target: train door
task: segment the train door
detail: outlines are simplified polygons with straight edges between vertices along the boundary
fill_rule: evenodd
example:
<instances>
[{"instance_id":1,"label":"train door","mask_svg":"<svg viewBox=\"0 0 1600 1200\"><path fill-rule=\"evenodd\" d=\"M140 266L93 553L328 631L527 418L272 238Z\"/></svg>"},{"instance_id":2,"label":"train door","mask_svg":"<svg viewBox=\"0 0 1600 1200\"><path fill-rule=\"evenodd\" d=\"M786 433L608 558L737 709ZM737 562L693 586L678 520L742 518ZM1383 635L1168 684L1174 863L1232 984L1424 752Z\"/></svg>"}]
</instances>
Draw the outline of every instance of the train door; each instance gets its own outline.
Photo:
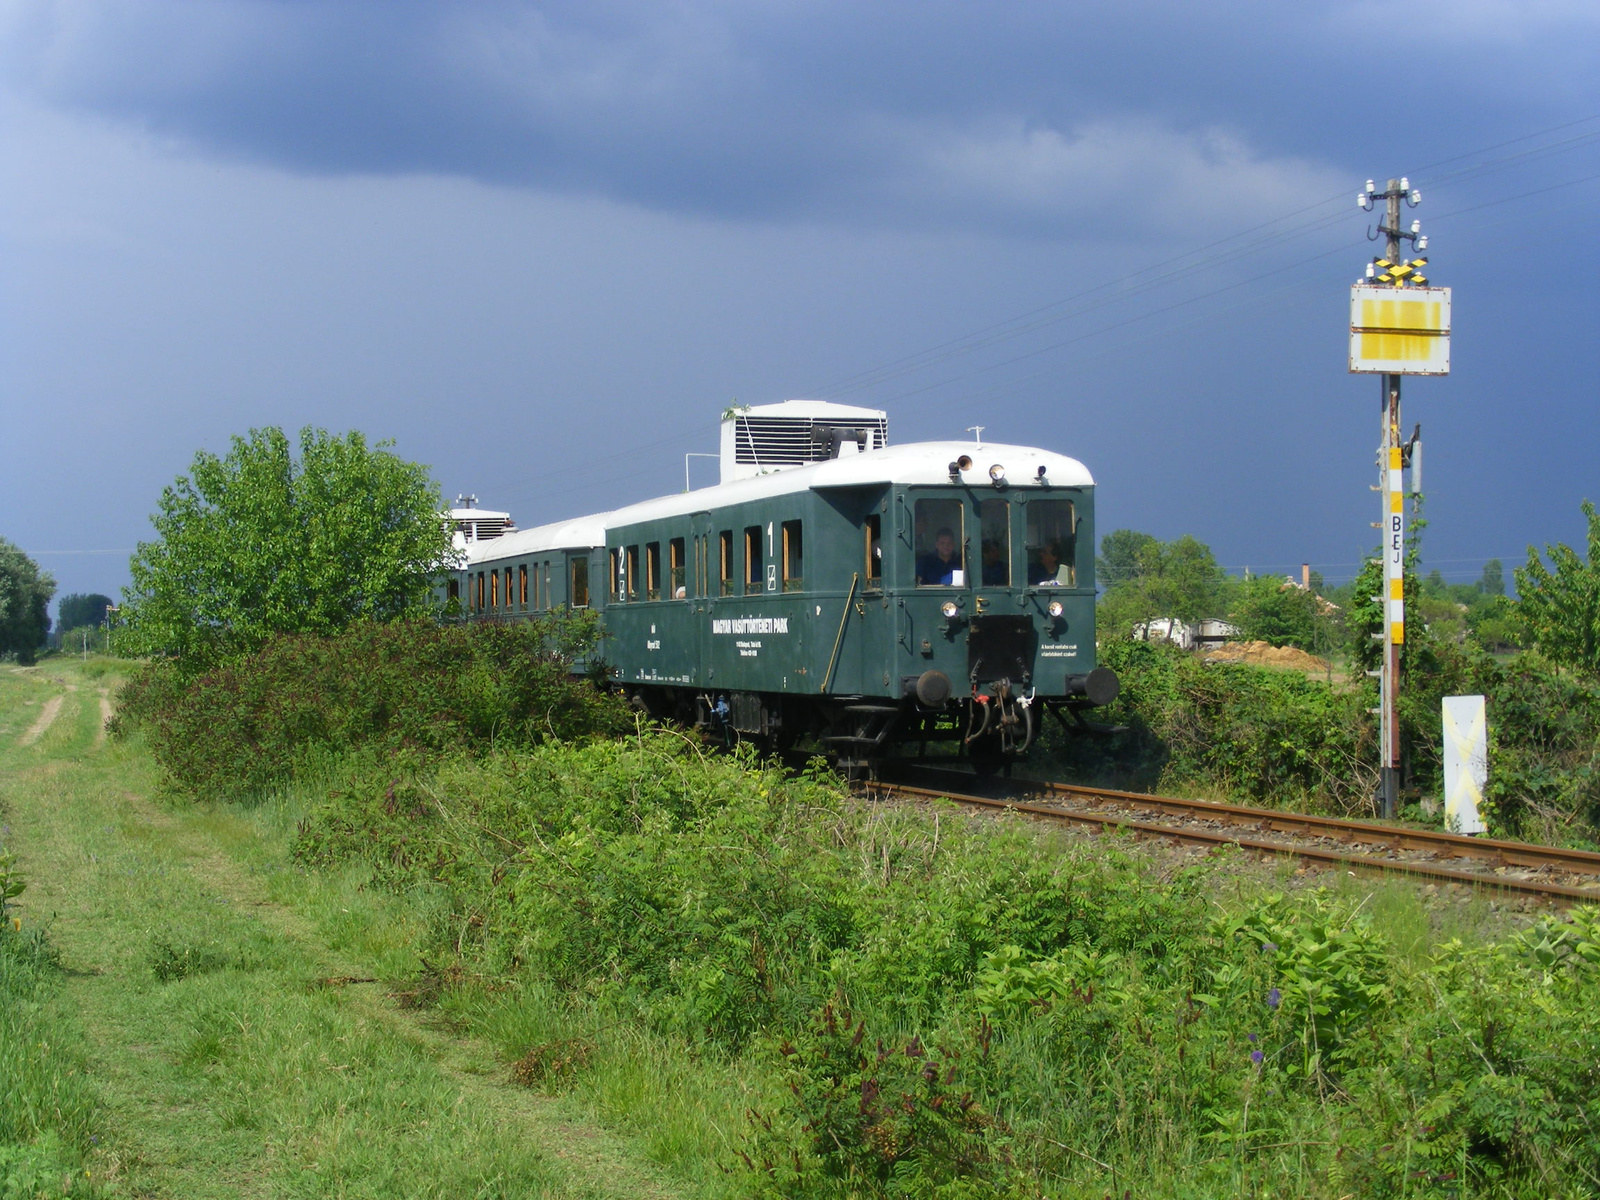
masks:
<instances>
[{"instance_id":1,"label":"train door","mask_svg":"<svg viewBox=\"0 0 1600 1200\"><path fill-rule=\"evenodd\" d=\"M690 520L692 550L689 556L689 579L686 585L687 599L692 615L691 644L693 648L694 684L700 687L713 686L716 681L710 678L708 665L711 660L711 626L713 599L719 588L718 545L710 512L693 513Z\"/></svg>"}]
</instances>

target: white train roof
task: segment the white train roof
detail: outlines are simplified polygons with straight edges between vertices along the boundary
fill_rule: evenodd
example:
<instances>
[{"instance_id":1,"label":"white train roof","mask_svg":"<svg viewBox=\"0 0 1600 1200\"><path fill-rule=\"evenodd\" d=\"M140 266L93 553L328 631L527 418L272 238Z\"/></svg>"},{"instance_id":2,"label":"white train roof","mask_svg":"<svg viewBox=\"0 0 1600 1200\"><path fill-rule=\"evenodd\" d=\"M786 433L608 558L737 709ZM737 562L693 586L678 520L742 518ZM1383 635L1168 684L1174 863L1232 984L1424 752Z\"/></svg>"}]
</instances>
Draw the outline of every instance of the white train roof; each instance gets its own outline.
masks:
<instances>
[{"instance_id":1,"label":"white train roof","mask_svg":"<svg viewBox=\"0 0 1600 1200\"><path fill-rule=\"evenodd\" d=\"M604 546L608 529L653 520L689 515L715 508L804 491L857 488L877 485L950 486L949 464L966 455L973 463L961 478L970 485L988 488L990 467L1003 466L1011 491L1039 491L1038 470L1042 465L1050 489L1094 486L1090 471L1077 459L1035 447L962 441L908 443L840 457L810 466L792 467L764 475L640 502L611 511L509 534L470 546L467 562L476 563L564 548Z\"/></svg>"}]
</instances>

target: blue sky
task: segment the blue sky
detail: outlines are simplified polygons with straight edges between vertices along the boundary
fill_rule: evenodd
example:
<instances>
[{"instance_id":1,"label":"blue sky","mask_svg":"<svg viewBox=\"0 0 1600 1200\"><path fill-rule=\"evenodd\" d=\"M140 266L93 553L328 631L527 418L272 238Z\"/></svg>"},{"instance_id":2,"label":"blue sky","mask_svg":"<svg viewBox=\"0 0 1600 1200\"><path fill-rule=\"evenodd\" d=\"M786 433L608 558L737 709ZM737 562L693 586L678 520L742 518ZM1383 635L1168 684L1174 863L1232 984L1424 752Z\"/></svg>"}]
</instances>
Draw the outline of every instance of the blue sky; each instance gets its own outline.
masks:
<instances>
[{"instance_id":1,"label":"blue sky","mask_svg":"<svg viewBox=\"0 0 1600 1200\"><path fill-rule=\"evenodd\" d=\"M1377 380L1345 372L1346 291L1374 251L1353 197L1366 178L1405 174L1421 191L1434 281L1454 287L1453 376L1408 383L1404 417L1424 426L1428 565L1470 581L1489 557L1520 561L1530 543L1581 540L1580 500L1600 497L1597 203L1600 197L1600 7L1590 3L1063 4L621 3L5 2L0 8L0 370L10 443L0 482L0 534L37 553L66 591L116 591L164 483L251 425L356 427L431 465L447 495L470 490L527 526L680 488L686 452L712 450L722 407L811 395L886 407L894 441L962 435L966 427L1079 456L1100 481L1101 526L1200 536L1231 569L1294 570L1303 559L1338 580L1373 542Z\"/></svg>"}]
</instances>

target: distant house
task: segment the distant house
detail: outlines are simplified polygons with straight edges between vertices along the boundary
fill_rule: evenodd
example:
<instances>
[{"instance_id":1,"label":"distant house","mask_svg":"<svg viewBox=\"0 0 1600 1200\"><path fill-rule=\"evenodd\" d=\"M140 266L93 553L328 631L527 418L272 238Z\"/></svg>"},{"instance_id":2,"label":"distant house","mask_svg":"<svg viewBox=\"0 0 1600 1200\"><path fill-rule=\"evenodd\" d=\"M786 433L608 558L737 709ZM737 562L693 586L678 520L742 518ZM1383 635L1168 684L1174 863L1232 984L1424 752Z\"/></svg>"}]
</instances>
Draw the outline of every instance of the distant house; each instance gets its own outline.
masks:
<instances>
[{"instance_id":1,"label":"distant house","mask_svg":"<svg viewBox=\"0 0 1600 1200\"><path fill-rule=\"evenodd\" d=\"M1169 642L1187 650L1219 645L1239 635L1240 629L1221 619L1207 618L1190 624L1171 617L1138 623L1133 628L1134 637L1141 640Z\"/></svg>"}]
</instances>

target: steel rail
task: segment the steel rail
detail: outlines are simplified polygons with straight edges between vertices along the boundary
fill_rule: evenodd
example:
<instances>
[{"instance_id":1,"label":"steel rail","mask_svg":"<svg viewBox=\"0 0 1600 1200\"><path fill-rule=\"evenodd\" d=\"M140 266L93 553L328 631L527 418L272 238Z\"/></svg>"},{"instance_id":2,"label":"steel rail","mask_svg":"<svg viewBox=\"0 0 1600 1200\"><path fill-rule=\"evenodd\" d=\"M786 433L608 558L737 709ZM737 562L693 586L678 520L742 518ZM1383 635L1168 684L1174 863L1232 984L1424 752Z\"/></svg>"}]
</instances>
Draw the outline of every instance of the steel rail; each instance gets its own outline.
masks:
<instances>
[{"instance_id":1,"label":"steel rail","mask_svg":"<svg viewBox=\"0 0 1600 1200\"><path fill-rule=\"evenodd\" d=\"M878 782L871 787L878 793L921 799L943 799L971 807L1013 811L1050 820L1089 825L1101 829L1118 828L1171 840L1214 847L1234 845L1250 850L1329 864L1494 888L1517 893L1576 901L1600 902L1600 891L1532 880L1462 870L1358 853L1346 853L1301 843L1287 843L1231 833L1176 826L1025 801L979 796L901 783ZM1161 811L1181 812L1187 815L1216 815L1214 810L1226 810L1238 824L1241 814L1271 818L1284 818L1291 832L1307 830L1294 822L1331 822L1335 827L1351 825L1366 832L1401 833L1416 836L1429 831L1394 830L1379 826L1198 801L1035 782L1034 787L1151 806L1151 801L1161 801ZM1515 865L1559 866L1571 870L1592 870L1560 857L1567 854L1590 858L1600 858L1583 851L1568 852L1516 843L1490 843L1544 853L1536 862ZM1393 849L1425 848L1421 840L1409 845L1389 839L1382 843ZM1434 837L1476 841L1459 835L1438 834Z\"/></svg>"}]
</instances>

